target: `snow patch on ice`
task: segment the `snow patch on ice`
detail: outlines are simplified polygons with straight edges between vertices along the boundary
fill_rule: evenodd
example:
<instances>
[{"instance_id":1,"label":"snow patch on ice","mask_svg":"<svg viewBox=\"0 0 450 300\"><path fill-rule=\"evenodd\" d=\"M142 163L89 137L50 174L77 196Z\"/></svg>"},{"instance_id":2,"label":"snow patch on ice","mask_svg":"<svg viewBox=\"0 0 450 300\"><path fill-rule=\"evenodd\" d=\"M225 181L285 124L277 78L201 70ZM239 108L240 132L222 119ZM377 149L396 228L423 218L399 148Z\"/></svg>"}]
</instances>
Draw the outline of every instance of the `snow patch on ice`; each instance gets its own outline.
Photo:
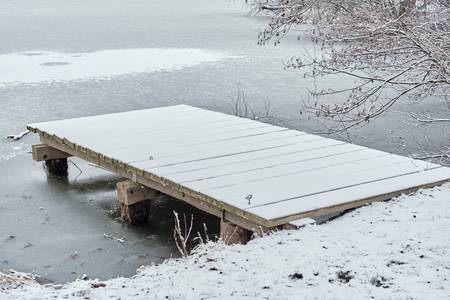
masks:
<instances>
[{"instance_id":1,"label":"snow patch on ice","mask_svg":"<svg viewBox=\"0 0 450 300\"><path fill-rule=\"evenodd\" d=\"M0 86L25 83L30 84L43 82L97 79L108 79L116 76L137 73L155 72L165 70L175 70L186 67L190 67L205 63L214 63L229 57L223 52L191 48L144 48L140 49L124 49L108 50L85 53L64 53L45 51L19 52L0 55Z\"/></svg>"},{"instance_id":2,"label":"snow patch on ice","mask_svg":"<svg viewBox=\"0 0 450 300\"><path fill-rule=\"evenodd\" d=\"M22 143L14 143L14 145L2 147L1 146L0 144L0 162L5 161L7 161L16 157L20 155L24 154L28 152L28 150L25 143L20 142ZM6 149L1 149L4 148Z\"/></svg>"}]
</instances>

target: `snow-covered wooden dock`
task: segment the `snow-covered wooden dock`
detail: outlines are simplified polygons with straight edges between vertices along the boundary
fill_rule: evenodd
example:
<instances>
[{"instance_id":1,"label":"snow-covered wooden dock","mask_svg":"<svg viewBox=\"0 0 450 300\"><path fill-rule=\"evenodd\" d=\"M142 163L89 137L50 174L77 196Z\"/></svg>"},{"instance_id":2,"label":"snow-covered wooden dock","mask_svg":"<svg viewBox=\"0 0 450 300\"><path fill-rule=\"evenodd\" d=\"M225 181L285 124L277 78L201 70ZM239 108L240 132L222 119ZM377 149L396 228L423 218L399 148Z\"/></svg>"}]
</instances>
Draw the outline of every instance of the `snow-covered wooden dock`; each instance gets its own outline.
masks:
<instances>
[{"instance_id":1,"label":"snow-covered wooden dock","mask_svg":"<svg viewBox=\"0 0 450 300\"><path fill-rule=\"evenodd\" d=\"M173 106L33 124L28 125L28 129L39 134L43 145L38 145L33 148L34 159L47 161L49 167L62 175L67 167L67 156L75 156L98 165L130 180L146 189L155 190L187 202L200 209L221 218L223 227L236 225L247 230L259 231L293 223L299 219L337 212L363 205L369 202L387 200L403 192L410 192L422 187L430 187L450 180L450 168L302 132L220 113L183 105ZM123 193L123 202L130 207L149 197L147 191L141 191L139 198L128 199L137 192L127 185Z\"/></svg>"}]
</instances>

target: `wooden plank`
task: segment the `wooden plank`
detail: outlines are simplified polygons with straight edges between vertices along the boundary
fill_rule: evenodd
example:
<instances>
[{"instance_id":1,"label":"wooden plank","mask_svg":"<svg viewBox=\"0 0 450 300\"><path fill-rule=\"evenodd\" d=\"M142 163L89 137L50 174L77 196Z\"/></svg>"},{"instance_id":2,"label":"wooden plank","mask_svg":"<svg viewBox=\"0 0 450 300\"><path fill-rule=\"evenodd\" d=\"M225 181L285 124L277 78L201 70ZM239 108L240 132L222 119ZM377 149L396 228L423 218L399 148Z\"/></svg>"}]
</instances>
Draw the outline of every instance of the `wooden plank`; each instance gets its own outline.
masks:
<instances>
[{"instance_id":1,"label":"wooden plank","mask_svg":"<svg viewBox=\"0 0 450 300\"><path fill-rule=\"evenodd\" d=\"M262 127L269 127L270 125L252 121L247 119L239 118L222 118L218 119L209 116L208 118L201 118L193 120L186 120L182 122L178 121L168 126L166 123L162 122L157 123L141 122L141 127L136 129L130 128L130 124L126 124L121 127L115 128L109 133L97 133L94 131L88 135L83 132L70 135L70 138L75 141L87 143L95 147L96 143L100 138L106 145L119 146L125 146L124 140L137 141L143 137L147 140L166 140L168 141L180 138L186 139L204 136L208 136L209 132L223 133L237 131L243 127L249 128Z\"/></svg>"},{"instance_id":2,"label":"wooden plank","mask_svg":"<svg viewBox=\"0 0 450 300\"><path fill-rule=\"evenodd\" d=\"M279 224L283 224L297 219L318 216L341 211L377 201L385 201L404 193L408 193L413 192L421 188L426 188L442 184L449 181L450 175L450 169L442 167L422 172L410 174L352 186L339 189L291 199L286 201L253 207L248 209L249 212L256 214L272 221L272 226Z\"/></svg>"},{"instance_id":3,"label":"wooden plank","mask_svg":"<svg viewBox=\"0 0 450 300\"><path fill-rule=\"evenodd\" d=\"M32 145L32 156L33 160L38 161L44 161L58 159L66 158L71 156L70 154L60 151L59 150L44 144L39 144L37 145Z\"/></svg>"},{"instance_id":4,"label":"wooden plank","mask_svg":"<svg viewBox=\"0 0 450 300\"><path fill-rule=\"evenodd\" d=\"M267 139L267 137L260 137L261 141L255 141L238 144L229 145L206 150L206 149L195 151L184 152L179 150L171 155L167 155L156 159L130 163L135 166L147 170L157 167L172 166L177 164L202 161L234 156L249 153L256 155L261 151L272 149L277 149L282 151L282 148L290 146L297 145L307 142L320 139L319 138L302 135L303 136L291 137L285 137L281 139ZM327 146L332 144L336 144L336 141L326 140L321 140L314 146Z\"/></svg>"},{"instance_id":5,"label":"wooden plank","mask_svg":"<svg viewBox=\"0 0 450 300\"><path fill-rule=\"evenodd\" d=\"M316 223L316 221L314 219L310 218L302 218L290 222L286 224L288 228L286 229L298 229L304 227L308 225L315 225Z\"/></svg>"},{"instance_id":6,"label":"wooden plank","mask_svg":"<svg viewBox=\"0 0 450 300\"><path fill-rule=\"evenodd\" d=\"M142 201L147 200L153 199L157 195L157 191L137 183L135 183L129 180L124 181L117 183L117 194L119 202L123 203L127 205L132 205Z\"/></svg>"},{"instance_id":7,"label":"wooden plank","mask_svg":"<svg viewBox=\"0 0 450 300\"><path fill-rule=\"evenodd\" d=\"M207 190L216 188L242 184L251 182L255 182L266 179L276 178L282 176L294 175L300 173L322 169L325 173L336 167L341 168L350 163L366 161L372 158L388 156L391 155L384 152L368 149L358 149L353 151L334 155L326 157L320 157L316 159L293 161L282 164L273 164L268 166L264 166L240 172L230 172L229 174L214 176L206 173L208 177L192 180L187 176L185 181L178 178L173 178L171 175L166 177L172 180L175 180L193 189L200 190Z\"/></svg>"},{"instance_id":8,"label":"wooden plank","mask_svg":"<svg viewBox=\"0 0 450 300\"><path fill-rule=\"evenodd\" d=\"M38 127L42 131L49 131L61 137L65 135L71 136L74 138L79 136L94 137L99 135L107 137L111 135L121 134L132 131L142 129L145 123L146 130L154 126L159 124L159 128L175 127L180 124L188 123L192 124L197 122L204 123L206 117L208 122L214 122L233 119L232 117L224 114L216 115L211 112L207 117L203 110L183 105L172 106L153 109L140 110L85 117L45 122L34 124L29 124L30 130ZM89 124L89 130L80 130L80 124ZM167 122L167 116L171 116L171 122Z\"/></svg>"},{"instance_id":9,"label":"wooden plank","mask_svg":"<svg viewBox=\"0 0 450 300\"><path fill-rule=\"evenodd\" d=\"M209 157L214 157L226 155L233 155L234 153L238 153L252 151L256 151L260 149L271 147L278 147L279 144L292 144L297 142L301 136L285 130L281 131L275 129L269 132L250 136L247 136L230 141L221 141L213 142L203 145L196 145L177 147L172 147L147 151L128 152L126 157L123 153L124 160L130 163L145 161L149 160L156 163L168 158L171 160L187 154L191 154L200 155L203 159L207 159ZM150 155L151 159L148 159L149 155L145 155L144 152ZM135 159L130 160L131 156Z\"/></svg>"},{"instance_id":10,"label":"wooden plank","mask_svg":"<svg viewBox=\"0 0 450 300\"><path fill-rule=\"evenodd\" d=\"M94 125L91 129L97 132L101 129L106 132L104 133L111 132L111 128L115 127L114 125L134 124L138 122L142 125L143 118L151 120L153 116L167 112L167 113L184 112L185 113L191 109L181 105L177 106L161 107L156 109L138 110L132 111L99 115L90 116L67 119L28 124L29 130L38 129L41 131L50 131L54 134L58 132L66 133L70 135L75 134L93 135L92 131L88 131L80 130L80 123Z\"/></svg>"},{"instance_id":11,"label":"wooden plank","mask_svg":"<svg viewBox=\"0 0 450 300\"><path fill-rule=\"evenodd\" d=\"M293 153L281 154L281 155L258 158L253 157L243 161L232 161L228 163L217 165L210 165L205 168L201 168L182 172L175 172L166 174L162 173L158 170L154 172L173 180L179 181L181 183L212 178L263 169L279 166L287 165L298 162L330 157L347 153L351 153L364 150L365 149L349 144L339 144L340 148L335 145L328 147L323 147L312 151L308 149L301 150Z\"/></svg>"},{"instance_id":12,"label":"wooden plank","mask_svg":"<svg viewBox=\"0 0 450 300\"><path fill-rule=\"evenodd\" d=\"M147 168L147 170L153 172L162 176L178 174L182 175L184 173L201 171L217 167L219 168L224 166L235 168L243 164L267 160L274 160L283 159L284 156L294 156L301 155L307 158L313 156L318 151L335 151L339 152L338 147L348 146L349 144L335 140L318 138L313 136L307 136L304 141L283 147L265 149L257 152L237 154L232 156L219 157L206 160L199 160L170 165ZM149 162L140 162L132 165L134 165L145 169Z\"/></svg>"},{"instance_id":13,"label":"wooden plank","mask_svg":"<svg viewBox=\"0 0 450 300\"><path fill-rule=\"evenodd\" d=\"M209 123L204 123L180 127L148 131L135 131L113 136L106 139L92 139L90 136L88 141L83 141L85 137L75 139L79 142L88 142L92 148L100 147L109 149L111 148L118 149L129 148L130 143L141 142L142 146L153 147L157 147L164 143L172 143L177 142L187 144L192 143L196 143L219 140L221 136L231 138L239 134L243 134L246 132L258 131L272 127L270 125L253 122L248 122L251 120L239 119L233 119L221 122ZM100 152L102 148L98 148Z\"/></svg>"},{"instance_id":14,"label":"wooden plank","mask_svg":"<svg viewBox=\"0 0 450 300\"><path fill-rule=\"evenodd\" d=\"M183 105L169 107L155 111L151 109L112 114L46 122L28 125L29 130L34 131L38 125L41 131L50 131L54 134L60 137L69 137L74 141L79 139L85 142L95 142L98 138L102 138L106 141L111 138L118 137L122 137L129 134L144 135L168 131L176 132L181 129L187 129L192 126L192 131L198 130L203 127L216 126L239 123L241 122L263 124L255 121L211 111L207 111ZM89 125L88 130L80 130L80 125L85 125ZM176 107L177 111L173 111ZM166 132L166 136L170 134Z\"/></svg>"},{"instance_id":15,"label":"wooden plank","mask_svg":"<svg viewBox=\"0 0 450 300\"><path fill-rule=\"evenodd\" d=\"M231 204L239 208L246 209L258 205L272 203L288 199L329 190L338 187L344 187L401 175L415 172L419 172L426 169L426 163L422 162L413 162L420 164L418 166L407 160L402 160L398 161L398 157L394 155L389 155L383 157L375 158L362 162L349 163L345 167L333 168L329 170L320 169L306 172L273 178L237 185L200 191L209 195L214 198ZM248 201L249 194L252 201Z\"/></svg>"},{"instance_id":16,"label":"wooden plank","mask_svg":"<svg viewBox=\"0 0 450 300\"><path fill-rule=\"evenodd\" d=\"M278 139L285 139L298 136L295 132L289 132L285 129L266 127L268 128L261 128L249 133L245 132L235 134L235 137L223 140L217 139L213 141L205 143L199 142L200 143L185 142L178 140L169 141L147 140L147 139L136 141L132 143L134 147L130 148L120 147L111 147L109 148L100 146L95 148L91 147L97 151L106 155L117 158L127 162L135 162L148 160L151 156L153 161L162 158L169 157L191 152L205 152L212 149L219 148L223 149L223 145L227 145L231 146L234 142L234 147L250 144L257 146L259 142L266 142Z\"/></svg>"}]
</instances>

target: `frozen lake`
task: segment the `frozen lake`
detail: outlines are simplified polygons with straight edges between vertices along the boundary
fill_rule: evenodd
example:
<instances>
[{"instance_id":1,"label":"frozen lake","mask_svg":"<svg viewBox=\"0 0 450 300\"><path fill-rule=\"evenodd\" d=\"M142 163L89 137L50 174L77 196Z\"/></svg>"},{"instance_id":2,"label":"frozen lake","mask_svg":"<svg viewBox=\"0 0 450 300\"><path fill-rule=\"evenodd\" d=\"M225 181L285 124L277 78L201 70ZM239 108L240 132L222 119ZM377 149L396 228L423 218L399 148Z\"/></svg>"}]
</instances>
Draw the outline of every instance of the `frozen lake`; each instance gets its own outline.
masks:
<instances>
[{"instance_id":1,"label":"frozen lake","mask_svg":"<svg viewBox=\"0 0 450 300\"><path fill-rule=\"evenodd\" d=\"M255 112L261 112L270 101L274 121L290 127L310 131L318 128L317 123L299 115L303 100L307 99L307 88L314 83L298 75L295 71L283 69L283 63L301 48L313 49L308 39L288 38L278 47L257 45L257 31L265 26L267 19L247 15L248 8L240 1L215 0L125 1L113 0L71 1L51 0L44 1L19 0L0 2L0 136L23 131L27 123L185 103L232 114L238 89L244 91L246 100ZM141 264L157 263L166 257L177 255L172 238L172 210L192 212L187 205L162 199L155 205L151 224L143 228L130 228L109 217L108 211L115 198L114 184L118 179L89 165L77 162L82 174L72 165L68 182L46 178L40 164L33 162L28 152L37 139L30 134L18 142L0 139L0 268L36 273L56 282L65 282L86 274L103 279L120 275L131 276ZM399 144L405 144L413 150L424 136L436 144L448 142L448 133L443 128L411 127L401 112L412 105L406 101L397 105L392 112L362 128L350 132L352 142L385 151L406 154ZM416 112L444 112L445 104L426 99L412 107ZM197 222L208 221L213 229L215 221L194 211ZM339 86L347 82L337 77L330 85ZM117 242L114 238L126 237L126 243Z\"/></svg>"},{"instance_id":2,"label":"frozen lake","mask_svg":"<svg viewBox=\"0 0 450 300\"><path fill-rule=\"evenodd\" d=\"M177 48L151 48L149 49L119 49L82 53L65 53L36 51L30 52L23 52L0 55L0 85L30 84L49 83L68 81L107 80L118 76L147 73L162 71L174 71L189 67L194 67L203 63L215 63L226 58L226 54L201 49Z\"/></svg>"}]
</instances>

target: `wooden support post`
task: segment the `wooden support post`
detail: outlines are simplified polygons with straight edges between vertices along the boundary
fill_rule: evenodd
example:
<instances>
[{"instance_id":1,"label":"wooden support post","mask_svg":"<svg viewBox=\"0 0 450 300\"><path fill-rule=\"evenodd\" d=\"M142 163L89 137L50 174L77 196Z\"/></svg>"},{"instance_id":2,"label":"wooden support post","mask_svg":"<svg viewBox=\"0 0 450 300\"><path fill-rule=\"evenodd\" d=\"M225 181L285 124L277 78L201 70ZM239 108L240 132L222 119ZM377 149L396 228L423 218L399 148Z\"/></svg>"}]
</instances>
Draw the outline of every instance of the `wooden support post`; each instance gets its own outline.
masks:
<instances>
[{"instance_id":1,"label":"wooden support post","mask_svg":"<svg viewBox=\"0 0 450 300\"><path fill-rule=\"evenodd\" d=\"M121 218L125 221L130 225L134 225L135 226L140 225L144 225L148 223L150 208L150 200L145 200L131 205L127 205L121 202L120 205L121 214Z\"/></svg>"},{"instance_id":2,"label":"wooden support post","mask_svg":"<svg viewBox=\"0 0 450 300\"><path fill-rule=\"evenodd\" d=\"M66 158L72 156L69 154L61 151L45 144L40 144L36 145L32 145L32 156L33 160L38 161L44 161L58 159Z\"/></svg>"},{"instance_id":3,"label":"wooden support post","mask_svg":"<svg viewBox=\"0 0 450 300\"><path fill-rule=\"evenodd\" d=\"M60 159L56 159L46 160L45 163L46 168L49 173L53 175L60 176L68 176L68 163L67 158L62 158Z\"/></svg>"},{"instance_id":4,"label":"wooden support post","mask_svg":"<svg viewBox=\"0 0 450 300\"><path fill-rule=\"evenodd\" d=\"M49 173L58 176L68 176L68 166L67 157L71 156L70 154L63 152L57 149L44 144L40 144L38 145L32 145L32 156L35 161L45 161L45 166Z\"/></svg>"},{"instance_id":5,"label":"wooden support post","mask_svg":"<svg viewBox=\"0 0 450 300\"><path fill-rule=\"evenodd\" d=\"M225 221L222 218L220 226L220 236L221 240L223 240L225 244L229 245L236 244L246 244L249 240L251 236L252 232L232 223Z\"/></svg>"},{"instance_id":6,"label":"wooden support post","mask_svg":"<svg viewBox=\"0 0 450 300\"><path fill-rule=\"evenodd\" d=\"M119 203L120 201L121 216L125 221L131 225L142 225L148 223L149 214L150 206L150 200L156 196L158 192L157 191L134 182L128 180L121 182L117 183L117 192Z\"/></svg>"}]
</instances>

